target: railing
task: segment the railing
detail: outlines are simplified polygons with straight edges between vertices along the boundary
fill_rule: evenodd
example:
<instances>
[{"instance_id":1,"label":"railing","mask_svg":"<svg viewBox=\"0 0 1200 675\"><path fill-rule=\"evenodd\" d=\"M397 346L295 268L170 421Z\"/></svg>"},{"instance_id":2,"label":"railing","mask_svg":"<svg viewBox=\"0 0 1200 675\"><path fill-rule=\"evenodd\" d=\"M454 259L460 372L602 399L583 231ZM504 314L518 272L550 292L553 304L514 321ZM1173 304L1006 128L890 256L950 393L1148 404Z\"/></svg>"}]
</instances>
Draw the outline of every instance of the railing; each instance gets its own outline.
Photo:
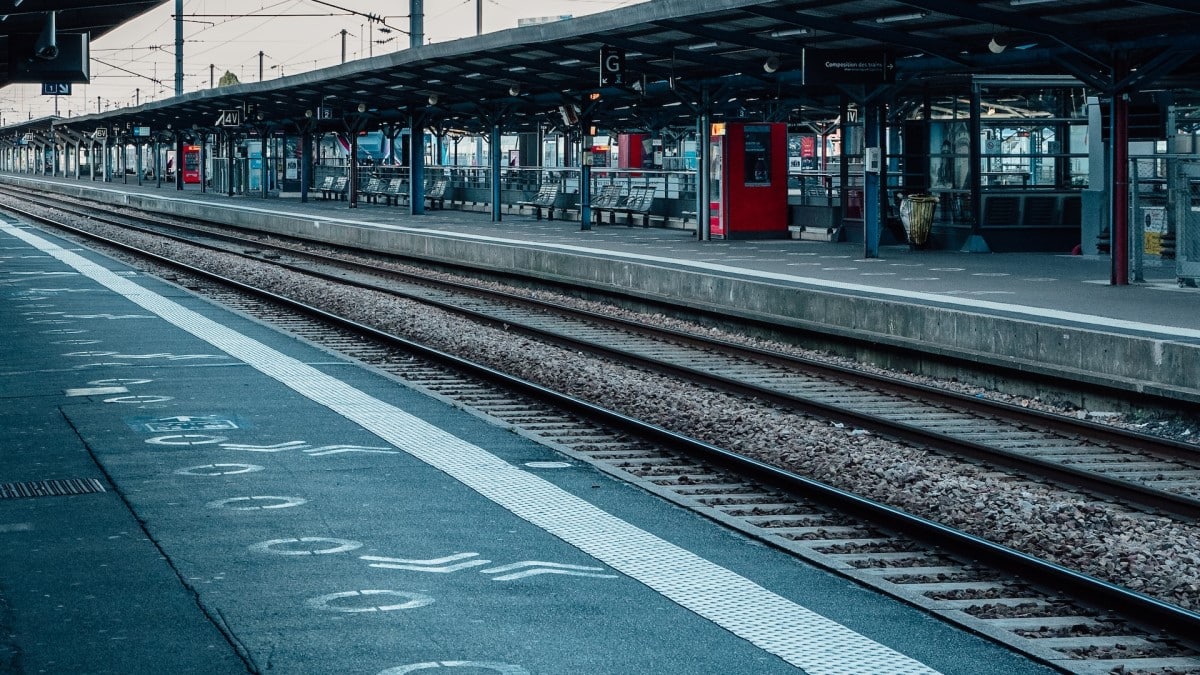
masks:
<instances>
[{"instance_id":1,"label":"railing","mask_svg":"<svg viewBox=\"0 0 1200 675\"><path fill-rule=\"evenodd\" d=\"M605 185L619 185L624 193L635 187L654 187L656 203L652 213L669 218L682 218L682 211L695 211L696 189L696 173L692 171L670 171L646 169L625 169L594 167L591 172L591 190L594 195ZM544 183L560 185L560 208L579 211L580 169L573 167L549 167L507 166L500 169L500 190L502 206L511 207L533 198ZM490 204L492 197L492 167L432 165L424 168L426 184L442 179L447 180L446 202L464 205ZM407 187L411 174L409 167L388 165L359 166L359 189L364 188L372 177L386 182L399 177ZM320 164L314 168L313 184L318 185L327 175L344 176L348 171L347 166Z\"/></svg>"}]
</instances>

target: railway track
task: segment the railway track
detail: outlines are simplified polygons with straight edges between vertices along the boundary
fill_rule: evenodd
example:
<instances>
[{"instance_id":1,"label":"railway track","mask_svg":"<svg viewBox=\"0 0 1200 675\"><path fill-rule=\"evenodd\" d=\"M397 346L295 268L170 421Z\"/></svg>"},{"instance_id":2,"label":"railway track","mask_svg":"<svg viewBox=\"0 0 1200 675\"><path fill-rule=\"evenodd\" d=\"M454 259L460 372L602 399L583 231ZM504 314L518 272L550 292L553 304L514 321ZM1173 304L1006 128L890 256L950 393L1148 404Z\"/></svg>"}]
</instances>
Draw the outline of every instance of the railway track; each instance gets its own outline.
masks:
<instances>
[{"instance_id":1,"label":"railway track","mask_svg":"<svg viewBox=\"0 0 1200 675\"><path fill-rule=\"evenodd\" d=\"M687 379L702 385L764 400L776 405L935 449L953 456L967 457L1088 491L1102 497L1191 520L1200 520L1200 447L1104 425L1033 410L795 356L740 345L580 309L465 282L437 281L423 274L380 269L375 260L363 261L286 246L283 241L216 233L158 221L144 232L261 260L339 283L348 283L416 301L573 350L596 354L637 367Z\"/></svg>"},{"instance_id":2,"label":"railway track","mask_svg":"<svg viewBox=\"0 0 1200 675\"><path fill-rule=\"evenodd\" d=\"M750 460L616 415L600 414L600 428L591 420L602 411L527 384L515 403L509 381L496 390L500 375L429 352L413 357L415 346L376 334L372 340L391 340L386 347L363 343L362 327L346 324L331 329L328 317L296 319L296 307L278 308L242 291L220 291L221 300L251 313L266 313L290 330L387 369L436 395L454 397L549 443L760 538L971 626L1070 672L1106 672L1117 666L1200 668L1200 662L1187 645L1080 606L1036 587L1067 589L1081 597L1102 598L1102 603L1151 626L1169 626L1175 636L1200 627L1199 616L1048 564ZM919 443L943 434L959 449L979 445L977 437L1003 437L1003 445L1033 447L1041 444L1029 429L1039 414L1008 423L984 403L953 398L919 402L900 400L874 379L821 364L801 366L793 357L719 345L676 333L655 335L644 326L611 323L610 319L476 292L463 301L463 289L434 288L425 280L381 279L377 270L343 269L320 271L324 278L386 286L393 293L402 282L409 296L541 338L684 377L794 407ZM1133 435L1137 442L1100 461L1097 447L1078 445L1078 437L1112 430L1055 419L1053 433L1062 456L1068 446L1088 462L1115 464L1161 452L1161 460L1187 467L1187 448L1156 449L1154 440ZM1173 492L1152 483L1126 489L1146 508L1165 509L1158 493L1168 495L1169 510L1187 518L1188 491ZM312 272L317 262L294 251L265 251L257 241L252 256ZM1110 474L1085 489L1101 492L1125 478ZM1002 560L1003 576L972 561L979 559ZM445 366L431 365L432 358L468 375L447 376ZM959 410L969 402L980 412L964 419ZM851 391L838 379L852 376L860 383ZM249 242L225 242L224 250L248 247ZM1017 571L1028 583L1006 576ZM1097 445L1116 446L1109 436ZM923 428L927 423L940 431L934 434ZM1020 471L1032 475L1039 472L1027 466Z\"/></svg>"}]
</instances>

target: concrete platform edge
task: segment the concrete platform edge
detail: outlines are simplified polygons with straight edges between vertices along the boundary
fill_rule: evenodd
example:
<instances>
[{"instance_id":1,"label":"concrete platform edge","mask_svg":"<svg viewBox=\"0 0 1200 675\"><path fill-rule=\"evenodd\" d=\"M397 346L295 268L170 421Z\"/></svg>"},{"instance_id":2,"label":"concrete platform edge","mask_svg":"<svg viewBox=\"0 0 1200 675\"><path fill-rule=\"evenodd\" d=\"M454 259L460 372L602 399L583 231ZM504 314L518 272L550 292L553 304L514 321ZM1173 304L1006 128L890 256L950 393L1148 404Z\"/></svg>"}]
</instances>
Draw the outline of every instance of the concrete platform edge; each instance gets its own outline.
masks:
<instances>
[{"instance_id":1,"label":"concrete platform edge","mask_svg":"<svg viewBox=\"0 0 1200 675\"><path fill-rule=\"evenodd\" d=\"M234 207L191 199L121 192L118 185L61 183L14 176L0 176L0 181L169 215L200 218L338 245L350 245L438 262L463 264L508 273L515 271L537 278L620 292L651 300L667 299L693 307L841 337L869 335L876 342L985 363L999 363L1032 374L1065 375L1081 382L1114 387L1135 394L1163 396L1200 403L1200 387L1193 375L1193 364L1200 362L1200 345L919 304L786 285L684 269L669 269L655 264L470 238L452 232L420 231L330 218L271 212L269 202L259 201Z\"/></svg>"}]
</instances>

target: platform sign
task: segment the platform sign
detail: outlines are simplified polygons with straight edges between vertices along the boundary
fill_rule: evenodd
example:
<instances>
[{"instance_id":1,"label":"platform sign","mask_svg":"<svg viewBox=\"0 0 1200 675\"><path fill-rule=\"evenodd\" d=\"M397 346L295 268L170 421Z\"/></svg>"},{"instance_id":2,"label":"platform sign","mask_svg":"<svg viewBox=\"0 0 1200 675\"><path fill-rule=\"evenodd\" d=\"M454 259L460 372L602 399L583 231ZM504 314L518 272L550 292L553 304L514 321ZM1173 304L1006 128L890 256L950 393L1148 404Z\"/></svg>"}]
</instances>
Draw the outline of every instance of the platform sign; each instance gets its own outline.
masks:
<instances>
[{"instance_id":1,"label":"platform sign","mask_svg":"<svg viewBox=\"0 0 1200 675\"><path fill-rule=\"evenodd\" d=\"M805 49L802 84L864 84L868 85L895 82L895 64L893 56L889 53L866 50L829 50Z\"/></svg>"},{"instance_id":2,"label":"platform sign","mask_svg":"<svg viewBox=\"0 0 1200 675\"><path fill-rule=\"evenodd\" d=\"M133 129L133 136L138 137L149 137L151 133L150 127L146 126L134 126Z\"/></svg>"},{"instance_id":3,"label":"platform sign","mask_svg":"<svg viewBox=\"0 0 1200 675\"><path fill-rule=\"evenodd\" d=\"M242 110L238 109L230 109L221 111L216 121L216 126L227 127L239 127L242 123Z\"/></svg>"},{"instance_id":4,"label":"platform sign","mask_svg":"<svg viewBox=\"0 0 1200 675\"><path fill-rule=\"evenodd\" d=\"M42 95L63 96L70 96L72 93L72 86L70 82L43 82L41 85L41 91Z\"/></svg>"},{"instance_id":5,"label":"platform sign","mask_svg":"<svg viewBox=\"0 0 1200 675\"><path fill-rule=\"evenodd\" d=\"M96 140L105 140L108 136L108 129L104 127L97 127L93 133L92 138Z\"/></svg>"},{"instance_id":6,"label":"platform sign","mask_svg":"<svg viewBox=\"0 0 1200 675\"><path fill-rule=\"evenodd\" d=\"M605 45L601 47L600 58L600 86L617 86L625 84L625 54L624 50Z\"/></svg>"}]
</instances>

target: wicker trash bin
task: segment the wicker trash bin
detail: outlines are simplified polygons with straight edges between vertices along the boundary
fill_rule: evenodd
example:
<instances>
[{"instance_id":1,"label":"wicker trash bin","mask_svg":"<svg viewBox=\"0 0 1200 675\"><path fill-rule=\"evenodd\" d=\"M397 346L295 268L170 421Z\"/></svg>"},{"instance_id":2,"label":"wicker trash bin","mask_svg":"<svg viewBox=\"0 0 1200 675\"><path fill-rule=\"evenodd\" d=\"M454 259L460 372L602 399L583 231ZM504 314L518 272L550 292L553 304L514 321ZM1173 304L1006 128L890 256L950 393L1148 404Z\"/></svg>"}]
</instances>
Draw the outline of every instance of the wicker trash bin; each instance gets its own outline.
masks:
<instances>
[{"instance_id":1,"label":"wicker trash bin","mask_svg":"<svg viewBox=\"0 0 1200 675\"><path fill-rule=\"evenodd\" d=\"M934 212L938 201L938 197L928 194L913 194L905 196L901 201L900 210L900 217L910 244L915 247L925 247L929 242L929 238L932 226Z\"/></svg>"}]
</instances>

